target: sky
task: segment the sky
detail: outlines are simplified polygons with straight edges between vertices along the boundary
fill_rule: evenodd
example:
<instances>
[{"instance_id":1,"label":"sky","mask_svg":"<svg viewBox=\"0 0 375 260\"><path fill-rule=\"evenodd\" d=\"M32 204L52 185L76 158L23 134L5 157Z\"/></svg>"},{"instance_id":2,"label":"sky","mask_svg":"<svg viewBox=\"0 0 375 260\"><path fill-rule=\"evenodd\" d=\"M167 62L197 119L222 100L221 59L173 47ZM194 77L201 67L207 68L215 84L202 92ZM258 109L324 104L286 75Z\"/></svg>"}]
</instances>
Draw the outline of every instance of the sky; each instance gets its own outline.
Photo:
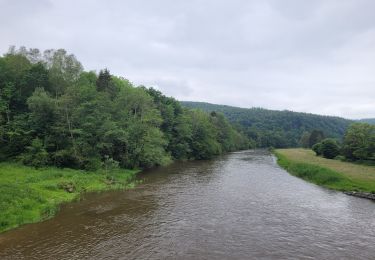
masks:
<instances>
[{"instance_id":1,"label":"sky","mask_svg":"<svg viewBox=\"0 0 375 260\"><path fill-rule=\"evenodd\" d=\"M74 54L87 71L108 68L112 74L125 77L135 84L155 87L168 96L172 96L180 100L201 101L243 107L259 107L340 116L354 119L375 117L375 1L371 0L154 0L63 0L0 0L0 53L5 53L11 45L38 48L42 50L63 48Z\"/></svg>"}]
</instances>

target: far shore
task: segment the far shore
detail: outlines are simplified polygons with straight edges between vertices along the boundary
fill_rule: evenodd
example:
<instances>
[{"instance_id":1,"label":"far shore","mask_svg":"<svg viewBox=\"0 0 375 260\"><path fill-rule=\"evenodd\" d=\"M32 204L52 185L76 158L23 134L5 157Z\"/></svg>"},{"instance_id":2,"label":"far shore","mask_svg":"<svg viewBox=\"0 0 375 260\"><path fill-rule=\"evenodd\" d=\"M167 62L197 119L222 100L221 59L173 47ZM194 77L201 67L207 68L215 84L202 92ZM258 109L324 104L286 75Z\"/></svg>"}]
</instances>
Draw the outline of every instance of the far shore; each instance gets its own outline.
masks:
<instances>
[{"instance_id":1,"label":"far shore","mask_svg":"<svg viewBox=\"0 0 375 260\"><path fill-rule=\"evenodd\" d=\"M331 189L341 191L348 195L375 200L375 166L370 166L330 159L326 159L315 155L315 154L311 149L294 148L292 149L277 149L273 151L278 160L278 164L285 169L291 174L318 185Z\"/></svg>"}]
</instances>

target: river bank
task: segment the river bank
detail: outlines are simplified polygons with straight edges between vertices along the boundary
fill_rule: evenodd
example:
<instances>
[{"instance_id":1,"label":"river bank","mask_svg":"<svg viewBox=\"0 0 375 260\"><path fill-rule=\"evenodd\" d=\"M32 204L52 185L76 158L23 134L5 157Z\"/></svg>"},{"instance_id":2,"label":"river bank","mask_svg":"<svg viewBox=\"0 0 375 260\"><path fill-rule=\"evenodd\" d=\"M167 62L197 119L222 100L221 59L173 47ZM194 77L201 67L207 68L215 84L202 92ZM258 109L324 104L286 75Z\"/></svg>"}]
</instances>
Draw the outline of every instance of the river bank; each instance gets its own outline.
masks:
<instances>
[{"instance_id":1,"label":"river bank","mask_svg":"<svg viewBox=\"0 0 375 260\"><path fill-rule=\"evenodd\" d=\"M0 163L0 233L27 223L33 223L48 219L56 214L61 204L73 201L79 199L84 192L96 192L108 190L116 190L134 187L134 178L138 170L127 170L119 169L106 174L105 172L91 172L69 169L61 169L50 167L39 169L29 167L14 163Z\"/></svg>"},{"instance_id":2,"label":"river bank","mask_svg":"<svg viewBox=\"0 0 375 260\"><path fill-rule=\"evenodd\" d=\"M22 227L0 234L0 260L44 259L65 260L98 259L147 259L151 260L168 259L325 259L329 260L344 259L372 259L375 254L375 231L373 217L375 205L372 201L347 196L340 192L333 192L291 176L275 164L274 158L267 150L251 150L220 156L210 160L176 162L164 167L150 169L137 175L137 179L143 179L143 183L130 190L84 194L84 199L63 206L57 215L50 220Z\"/></svg>"},{"instance_id":3,"label":"river bank","mask_svg":"<svg viewBox=\"0 0 375 260\"><path fill-rule=\"evenodd\" d=\"M278 149L274 150L279 165L285 169L291 174L305 180L327 188L344 192L349 195L359 197L371 199L375 199L373 195L375 192L375 166L370 166L362 165L336 160L331 160L316 156L314 152L308 149Z\"/></svg>"}]
</instances>

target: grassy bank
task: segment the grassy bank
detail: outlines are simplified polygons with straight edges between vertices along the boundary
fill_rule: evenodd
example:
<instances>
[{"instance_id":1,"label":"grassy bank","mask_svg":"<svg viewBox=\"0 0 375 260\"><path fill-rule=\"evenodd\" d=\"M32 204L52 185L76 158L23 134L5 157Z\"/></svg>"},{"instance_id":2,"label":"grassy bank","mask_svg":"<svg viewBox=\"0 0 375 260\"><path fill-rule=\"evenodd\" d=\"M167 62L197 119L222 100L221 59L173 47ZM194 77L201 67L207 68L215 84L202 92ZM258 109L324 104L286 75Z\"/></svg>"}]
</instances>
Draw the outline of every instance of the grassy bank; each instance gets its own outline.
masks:
<instances>
[{"instance_id":1,"label":"grassy bank","mask_svg":"<svg viewBox=\"0 0 375 260\"><path fill-rule=\"evenodd\" d=\"M94 192L108 190L128 188L134 185L134 177L137 171L135 170L120 170L112 171L109 175L102 172L90 172L68 169L49 168L37 169L17 164L9 163L0 163L0 232L13 228L23 224L37 222L52 217L57 211L60 204L78 199L83 192Z\"/></svg>"},{"instance_id":2,"label":"grassy bank","mask_svg":"<svg viewBox=\"0 0 375 260\"><path fill-rule=\"evenodd\" d=\"M331 160L316 156L313 151L306 149L277 149L274 152L278 159L278 163L291 174L313 183L332 189L343 191L354 191L375 193L375 167L373 166L360 165L352 163L339 161L340 160Z\"/></svg>"}]
</instances>

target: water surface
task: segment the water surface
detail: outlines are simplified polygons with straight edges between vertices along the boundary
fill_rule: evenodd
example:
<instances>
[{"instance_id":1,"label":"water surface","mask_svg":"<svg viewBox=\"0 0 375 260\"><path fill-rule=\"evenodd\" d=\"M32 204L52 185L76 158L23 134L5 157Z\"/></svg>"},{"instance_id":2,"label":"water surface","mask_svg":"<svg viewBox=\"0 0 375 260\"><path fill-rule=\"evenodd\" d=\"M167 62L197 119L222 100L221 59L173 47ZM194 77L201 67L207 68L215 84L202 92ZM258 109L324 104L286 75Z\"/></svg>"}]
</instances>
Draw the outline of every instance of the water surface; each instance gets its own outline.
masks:
<instances>
[{"instance_id":1,"label":"water surface","mask_svg":"<svg viewBox=\"0 0 375 260\"><path fill-rule=\"evenodd\" d=\"M133 190L89 195L82 201L66 205L56 217L46 222L24 226L18 229L0 235L0 259L375 259L375 203L368 200L352 197L336 192L327 190L291 176L277 165L274 158L267 152L260 149L228 154L211 161L176 163L170 166L149 171L140 175L145 182Z\"/></svg>"}]
</instances>

